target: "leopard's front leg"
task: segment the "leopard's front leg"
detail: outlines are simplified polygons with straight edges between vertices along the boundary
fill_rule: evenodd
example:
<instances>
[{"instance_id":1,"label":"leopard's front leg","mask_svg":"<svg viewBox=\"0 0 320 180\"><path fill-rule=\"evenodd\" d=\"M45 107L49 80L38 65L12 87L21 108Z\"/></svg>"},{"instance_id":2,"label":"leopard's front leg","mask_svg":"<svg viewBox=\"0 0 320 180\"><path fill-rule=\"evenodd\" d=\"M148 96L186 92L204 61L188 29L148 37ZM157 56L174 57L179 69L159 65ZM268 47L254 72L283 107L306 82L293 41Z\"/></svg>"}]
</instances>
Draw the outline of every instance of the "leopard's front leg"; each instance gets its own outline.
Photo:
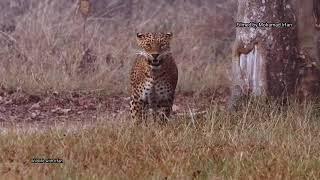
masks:
<instances>
[{"instance_id":1,"label":"leopard's front leg","mask_svg":"<svg viewBox=\"0 0 320 180\"><path fill-rule=\"evenodd\" d=\"M144 111L144 106L145 106L143 101L139 99L140 100L136 100L132 97L131 96L130 106L130 110L131 118L134 122L134 123L138 125L141 124L146 117L145 117L146 115Z\"/></svg>"}]
</instances>

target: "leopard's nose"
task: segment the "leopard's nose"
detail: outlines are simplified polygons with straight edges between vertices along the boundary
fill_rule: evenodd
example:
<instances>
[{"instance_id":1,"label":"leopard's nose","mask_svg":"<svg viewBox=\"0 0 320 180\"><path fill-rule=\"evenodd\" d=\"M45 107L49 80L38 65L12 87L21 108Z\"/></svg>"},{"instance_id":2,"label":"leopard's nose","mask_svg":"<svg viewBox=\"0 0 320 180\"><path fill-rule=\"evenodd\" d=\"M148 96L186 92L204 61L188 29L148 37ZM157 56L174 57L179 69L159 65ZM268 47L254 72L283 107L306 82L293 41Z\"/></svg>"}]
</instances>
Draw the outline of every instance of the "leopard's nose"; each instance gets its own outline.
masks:
<instances>
[{"instance_id":1,"label":"leopard's nose","mask_svg":"<svg viewBox=\"0 0 320 180\"><path fill-rule=\"evenodd\" d=\"M158 58L159 54L152 54L153 58L156 59Z\"/></svg>"}]
</instances>

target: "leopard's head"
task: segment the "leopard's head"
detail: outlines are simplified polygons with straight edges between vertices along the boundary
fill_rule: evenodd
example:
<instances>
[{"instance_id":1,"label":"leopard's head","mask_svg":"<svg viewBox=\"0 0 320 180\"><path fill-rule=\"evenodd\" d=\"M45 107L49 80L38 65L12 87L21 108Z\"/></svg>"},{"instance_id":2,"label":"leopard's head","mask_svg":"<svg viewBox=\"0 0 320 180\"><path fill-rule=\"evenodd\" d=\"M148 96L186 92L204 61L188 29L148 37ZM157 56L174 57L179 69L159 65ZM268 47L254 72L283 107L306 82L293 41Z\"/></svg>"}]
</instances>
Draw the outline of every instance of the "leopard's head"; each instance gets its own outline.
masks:
<instances>
[{"instance_id":1,"label":"leopard's head","mask_svg":"<svg viewBox=\"0 0 320 180\"><path fill-rule=\"evenodd\" d=\"M172 33L137 33L137 42L139 47L143 50L138 54L141 54L146 57L147 57L149 64L154 65L152 66L157 66L161 65L163 58L166 54L170 53L170 42L172 38Z\"/></svg>"}]
</instances>

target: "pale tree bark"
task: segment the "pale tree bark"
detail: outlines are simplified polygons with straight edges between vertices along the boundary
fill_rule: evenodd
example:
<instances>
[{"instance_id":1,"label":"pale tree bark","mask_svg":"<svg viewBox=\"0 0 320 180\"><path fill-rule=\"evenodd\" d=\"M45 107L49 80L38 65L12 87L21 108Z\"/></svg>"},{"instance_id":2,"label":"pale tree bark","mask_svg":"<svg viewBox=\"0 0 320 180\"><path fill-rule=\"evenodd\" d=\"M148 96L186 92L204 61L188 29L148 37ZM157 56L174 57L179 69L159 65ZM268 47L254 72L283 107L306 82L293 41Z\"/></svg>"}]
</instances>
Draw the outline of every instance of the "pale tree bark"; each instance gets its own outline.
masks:
<instances>
[{"instance_id":1,"label":"pale tree bark","mask_svg":"<svg viewBox=\"0 0 320 180\"><path fill-rule=\"evenodd\" d=\"M294 12L290 3L286 1L278 0L238 0L238 6L237 23L248 23L252 22L251 27L237 27L236 32L236 38L233 45L232 58L232 75L233 83L231 88L232 94L227 107L231 110L235 108L239 98L246 95L261 96L265 96L279 98L286 98L295 93L295 87L298 77L297 69L298 59L297 55L299 50L297 36L297 32L295 16ZM253 27L260 24L260 22L265 23L284 23L273 26L282 26L280 27Z\"/></svg>"}]
</instances>

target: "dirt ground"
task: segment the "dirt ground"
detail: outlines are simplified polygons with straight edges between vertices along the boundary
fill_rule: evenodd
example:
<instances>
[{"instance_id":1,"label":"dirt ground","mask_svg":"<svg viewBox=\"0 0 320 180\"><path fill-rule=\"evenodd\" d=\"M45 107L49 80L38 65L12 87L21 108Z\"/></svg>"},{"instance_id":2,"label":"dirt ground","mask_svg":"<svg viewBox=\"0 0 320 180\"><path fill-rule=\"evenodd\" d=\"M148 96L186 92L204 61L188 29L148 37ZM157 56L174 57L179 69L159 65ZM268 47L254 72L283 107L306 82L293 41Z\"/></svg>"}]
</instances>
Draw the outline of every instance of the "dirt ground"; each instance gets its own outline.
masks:
<instances>
[{"instance_id":1,"label":"dirt ground","mask_svg":"<svg viewBox=\"0 0 320 180\"><path fill-rule=\"evenodd\" d=\"M47 128L60 126L80 124L91 124L99 120L116 120L119 115L128 116L129 104L129 97L125 95L99 96L94 93L63 93L65 94L53 93L39 96L35 95L31 95L21 92L2 92L0 95L0 131L7 128L13 128L36 127ZM173 109L173 116L189 112L202 112L212 105L217 104L223 109L226 99L228 91L223 88L199 94L191 93L177 93Z\"/></svg>"}]
</instances>

